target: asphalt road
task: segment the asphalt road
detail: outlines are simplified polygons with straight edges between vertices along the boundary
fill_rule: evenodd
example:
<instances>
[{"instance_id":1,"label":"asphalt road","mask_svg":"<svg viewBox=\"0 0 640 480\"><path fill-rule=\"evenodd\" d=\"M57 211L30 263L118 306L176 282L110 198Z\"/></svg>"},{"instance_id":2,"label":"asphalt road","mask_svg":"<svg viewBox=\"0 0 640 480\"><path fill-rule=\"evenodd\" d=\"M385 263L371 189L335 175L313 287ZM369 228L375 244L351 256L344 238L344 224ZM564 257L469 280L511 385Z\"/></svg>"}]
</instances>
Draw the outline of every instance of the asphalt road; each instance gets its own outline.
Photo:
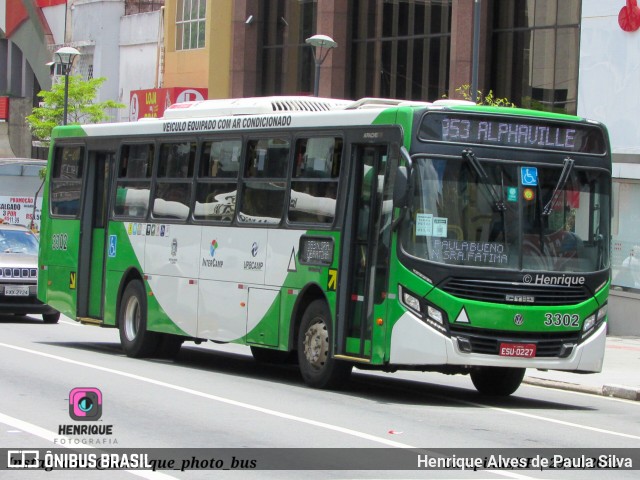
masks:
<instances>
[{"instance_id":1,"label":"asphalt road","mask_svg":"<svg viewBox=\"0 0 640 480\"><path fill-rule=\"evenodd\" d=\"M186 343L175 361L130 359L121 353L117 330L83 326L63 317L58 325L44 325L38 316L20 317L0 315L0 447L13 449L86 447L93 452L103 448L139 449L144 448L218 449L223 448L411 448L415 449L464 448L506 449L511 448L549 449L560 454L567 448L640 448L640 403L525 385L509 398L495 399L479 396L468 377L415 372L388 374L354 371L350 385L343 391L320 391L305 387L295 366L262 365L255 362L245 346ZM318 450L311 453L327 459L327 470L267 470L215 472L215 478L464 478L596 478L608 472L512 470L489 469L482 472L397 470L331 471L331 452ZM69 412L69 395L74 388L98 388L102 395L102 417L96 422L74 421ZM132 470L119 472L118 478L211 478L212 472L164 470L159 472ZM52 471L44 478L114 478L113 472L88 471ZM104 429L93 435L61 435L64 425L93 425ZM0 478L40 478L45 472L0 471ZM615 471L616 478L637 478L637 471Z\"/></svg>"}]
</instances>

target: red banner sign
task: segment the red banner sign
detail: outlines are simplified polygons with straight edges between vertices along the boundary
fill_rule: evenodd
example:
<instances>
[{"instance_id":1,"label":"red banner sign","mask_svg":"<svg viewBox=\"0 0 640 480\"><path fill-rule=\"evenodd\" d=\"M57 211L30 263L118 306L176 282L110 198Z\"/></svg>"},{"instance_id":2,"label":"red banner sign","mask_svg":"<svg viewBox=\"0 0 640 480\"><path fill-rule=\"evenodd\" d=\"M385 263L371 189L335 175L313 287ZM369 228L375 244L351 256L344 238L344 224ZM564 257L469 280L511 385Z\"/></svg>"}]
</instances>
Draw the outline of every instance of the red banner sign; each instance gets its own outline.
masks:
<instances>
[{"instance_id":1,"label":"red banner sign","mask_svg":"<svg viewBox=\"0 0 640 480\"><path fill-rule=\"evenodd\" d=\"M169 88L161 88L142 90L135 90L130 92L130 104L129 117L131 121L136 121L141 118L158 118L162 117L166 108L175 103L191 101L198 101L206 99L208 95L208 89L204 88L173 87Z\"/></svg>"}]
</instances>

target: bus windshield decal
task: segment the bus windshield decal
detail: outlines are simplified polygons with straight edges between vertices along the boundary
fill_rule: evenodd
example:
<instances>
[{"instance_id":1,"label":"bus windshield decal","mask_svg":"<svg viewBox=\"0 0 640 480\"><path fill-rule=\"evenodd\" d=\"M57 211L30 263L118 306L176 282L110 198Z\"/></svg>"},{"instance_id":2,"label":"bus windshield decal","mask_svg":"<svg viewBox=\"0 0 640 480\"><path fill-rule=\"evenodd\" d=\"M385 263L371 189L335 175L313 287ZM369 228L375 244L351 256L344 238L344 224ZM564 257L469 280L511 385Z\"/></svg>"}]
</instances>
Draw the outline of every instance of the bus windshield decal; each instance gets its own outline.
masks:
<instances>
[{"instance_id":1,"label":"bus windshield decal","mask_svg":"<svg viewBox=\"0 0 640 480\"><path fill-rule=\"evenodd\" d=\"M601 130L595 126L580 124L565 125L561 123L516 117L502 118L491 116L430 112L424 116L418 136L422 140L499 146L600 154L606 153L604 136Z\"/></svg>"},{"instance_id":2,"label":"bus windshield decal","mask_svg":"<svg viewBox=\"0 0 640 480\"><path fill-rule=\"evenodd\" d=\"M415 232L416 236L422 236L447 237L447 229L448 219L444 217L435 217L431 214L419 213L416 216L416 230Z\"/></svg>"}]
</instances>

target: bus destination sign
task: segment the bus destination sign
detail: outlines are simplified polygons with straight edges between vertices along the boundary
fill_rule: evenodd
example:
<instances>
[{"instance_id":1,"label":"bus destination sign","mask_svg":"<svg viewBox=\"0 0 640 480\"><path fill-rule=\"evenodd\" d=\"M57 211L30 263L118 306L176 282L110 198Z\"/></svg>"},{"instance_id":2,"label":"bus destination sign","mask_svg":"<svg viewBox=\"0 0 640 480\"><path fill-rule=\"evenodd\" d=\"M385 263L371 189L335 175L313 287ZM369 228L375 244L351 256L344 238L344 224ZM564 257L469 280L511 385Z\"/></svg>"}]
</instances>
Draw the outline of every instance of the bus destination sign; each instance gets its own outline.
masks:
<instances>
[{"instance_id":1,"label":"bus destination sign","mask_svg":"<svg viewBox=\"0 0 640 480\"><path fill-rule=\"evenodd\" d=\"M605 153L605 142L601 130L594 126L579 124L566 124L546 122L520 117L503 118L492 116L484 116L435 113L429 112L423 119L420 131L420 139L423 140L525 148L599 154Z\"/></svg>"}]
</instances>

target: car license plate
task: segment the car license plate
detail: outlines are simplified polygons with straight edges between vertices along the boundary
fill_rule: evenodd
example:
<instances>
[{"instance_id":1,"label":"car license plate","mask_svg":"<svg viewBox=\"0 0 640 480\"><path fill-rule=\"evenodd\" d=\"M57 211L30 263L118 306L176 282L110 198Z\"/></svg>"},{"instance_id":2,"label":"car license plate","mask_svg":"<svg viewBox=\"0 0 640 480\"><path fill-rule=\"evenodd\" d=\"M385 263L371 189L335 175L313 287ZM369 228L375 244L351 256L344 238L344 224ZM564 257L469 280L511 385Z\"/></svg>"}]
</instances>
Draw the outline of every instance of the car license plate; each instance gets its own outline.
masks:
<instances>
[{"instance_id":1,"label":"car license plate","mask_svg":"<svg viewBox=\"0 0 640 480\"><path fill-rule=\"evenodd\" d=\"M5 296L29 296L29 286L5 286L4 288L4 292Z\"/></svg>"},{"instance_id":2,"label":"car license plate","mask_svg":"<svg viewBox=\"0 0 640 480\"><path fill-rule=\"evenodd\" d=\"M500 343L499 356L518 357L531 358L535 357L536 351L536 344L504 343Z\"/></svg>"}]
</instances>

